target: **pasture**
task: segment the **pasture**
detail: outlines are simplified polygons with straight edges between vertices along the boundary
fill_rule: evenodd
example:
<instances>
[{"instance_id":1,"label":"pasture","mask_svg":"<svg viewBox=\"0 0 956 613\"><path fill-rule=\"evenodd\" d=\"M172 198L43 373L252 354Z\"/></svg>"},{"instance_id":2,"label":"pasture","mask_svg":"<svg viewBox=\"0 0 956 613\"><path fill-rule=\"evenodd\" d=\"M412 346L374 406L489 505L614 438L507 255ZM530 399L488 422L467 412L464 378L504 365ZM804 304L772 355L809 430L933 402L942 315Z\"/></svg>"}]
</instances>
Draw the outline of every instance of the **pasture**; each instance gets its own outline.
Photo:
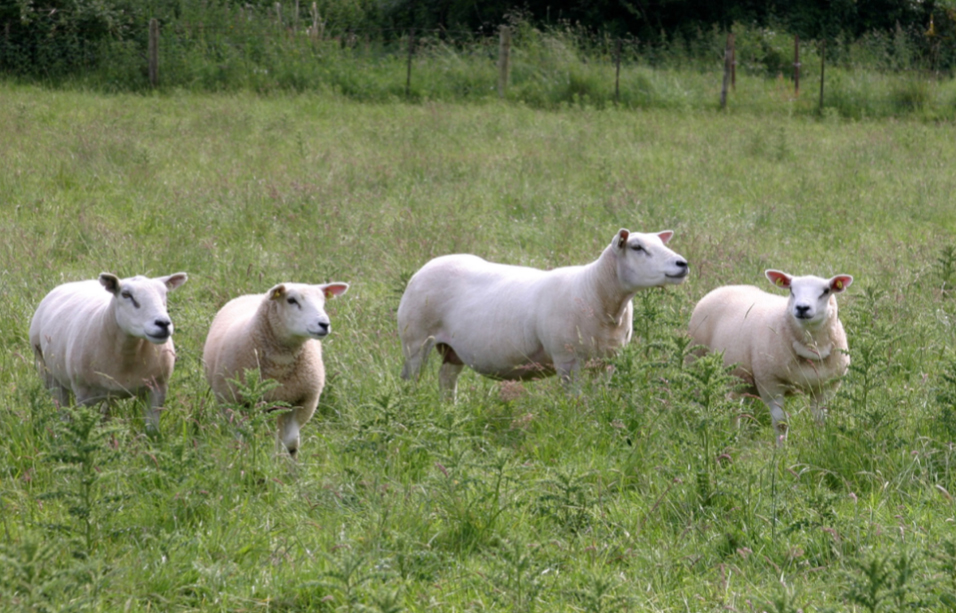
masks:
<instances>
[{"instance_id":1,"label":"pasture","mask_svg":"<svg viewBox=\"0 0 956 613\"><path fill-rule=\"evenodd\" d=\"M107 95L3 85L0 96L0 601L19 611L818 611L949 610L956 606L956 163L956 125L903 120L857 121L769 113L571 108L551 112L504 104L362 104L331 95ZM462 251L505 263L550 268L593 261L621 226L636 231L675 230L670 246L691 263L685 284L637 294L634 339L621 356L588 372L580 396L568 396L557 380L502 385L463 371L455 406L440 402L434 355L419 385L403 382L395 313L404 285L416 269L434 256ZM805 398L790 399L791 431L787 447L775 448L765 405L726 398L727 375L712 359L685 366L687 322L695 301L719 284L746 283L769 289L765 268L825 276L846 272L856 279L839 303L853 362L823 427L815 427ZM103 270L121 275L189 272L189 281L168 298L178 356L158 436L146 436L144 407L122 401L106 421L83 409L62 420L34 370L27 334L33 310L50 288L67 281L95 278ZM215 312L234 295L263 292L281 281L350 283L348 294L327 303L333 333L322 343L328 380L315 417L303 429L298 462L274 453L275 418L237 408L224 414L215 405L202 371L202 343Z\"/></svg>"}]
</instances>

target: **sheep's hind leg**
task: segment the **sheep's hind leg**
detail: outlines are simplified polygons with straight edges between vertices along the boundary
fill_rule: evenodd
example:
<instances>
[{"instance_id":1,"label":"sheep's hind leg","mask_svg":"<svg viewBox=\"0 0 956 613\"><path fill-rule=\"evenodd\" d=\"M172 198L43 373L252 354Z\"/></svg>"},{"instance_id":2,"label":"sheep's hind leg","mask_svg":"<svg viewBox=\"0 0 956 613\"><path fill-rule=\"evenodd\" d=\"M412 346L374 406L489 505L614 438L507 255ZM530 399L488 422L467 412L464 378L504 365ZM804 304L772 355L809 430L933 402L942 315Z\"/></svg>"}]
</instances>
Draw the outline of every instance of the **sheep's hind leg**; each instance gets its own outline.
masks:
<instances>
[{"instance_id":1,"label":"sheep's hind leg","mask_svg":"<svg viewBox=\"0 0 956 613\"><path fill-rule=\"evenodd\" d=\"M442 357L443 361L439 371L439 387L442 393L444 399L455 402L457 391L457 379L465 365L450 346L446 344L440 344L436 346Z\"/></svg>"},{"instance_id":2,"label":"sheep's hind leg","mask_svg":"<svg viewBox=\"0 0 956 613\"><path fill-rule=\"evenodd\" d=\"M43 382L45 388L51 393L58 408L63 408L69 405L72 390L64 385L60 384L47 367L41 353L37 347L35 354L35 364Z\"/></svg>"}]
</instances>

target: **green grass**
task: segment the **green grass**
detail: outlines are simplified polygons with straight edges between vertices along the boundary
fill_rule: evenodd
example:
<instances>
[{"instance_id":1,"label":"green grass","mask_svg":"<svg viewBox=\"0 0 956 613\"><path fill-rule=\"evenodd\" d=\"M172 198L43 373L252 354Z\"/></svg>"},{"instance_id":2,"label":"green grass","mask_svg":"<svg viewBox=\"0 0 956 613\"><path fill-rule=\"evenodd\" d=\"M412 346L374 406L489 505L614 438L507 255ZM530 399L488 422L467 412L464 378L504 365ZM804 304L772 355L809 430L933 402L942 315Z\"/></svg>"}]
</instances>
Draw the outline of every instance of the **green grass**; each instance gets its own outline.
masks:
<instances>
[{"instance_id":1,"label":"green grass","mask_svg":"<svg viewBox=\"0 0 956 613\"><path fill-rule=\"evenodd\" d=\"M597 109L584 103L549 112L510 104L361 104L340 95L107 95L3 85L0 92L0 405L0 596L10 610L423 611L946 610L956 602L956 541L952 495L956 494L955 194L956 127L944 122L819 119L783 113ZM394 313L406 279L429 258L454 251L544 268L592 261L619 228L677 231L671 245L690 260L693 277L681 287L648 291L635 300L635 340L612 366L589 374L579 397L568 396L556 380L508 386L463 373L457 406L440 404L434 360L419 385L402 383ZM814 426L805 399L791 399L792 429L787 448L775 449L765 406L726 401L719 369L683 366L684 329L695 300L721 283L760 283L769 266L800 274L852 273L856 282L840 301L854 363L822 429ZM104 270L123 275L189 272L191 281L169 296L178 360L158 438L146 437L142 407L121 402L108 421L85 432L83 413L64 423L34 372L26 332L39 299L60 282L94 277ZM304 428L299 462L273 457L271 420L242 439L213 405L199 359L205 333L216 310L236 294L264 291L279 281L324 282L351 282L349 294L328 304L334 331L323 347L329 379L317 416Z\"/></svg>"}]
</instances>

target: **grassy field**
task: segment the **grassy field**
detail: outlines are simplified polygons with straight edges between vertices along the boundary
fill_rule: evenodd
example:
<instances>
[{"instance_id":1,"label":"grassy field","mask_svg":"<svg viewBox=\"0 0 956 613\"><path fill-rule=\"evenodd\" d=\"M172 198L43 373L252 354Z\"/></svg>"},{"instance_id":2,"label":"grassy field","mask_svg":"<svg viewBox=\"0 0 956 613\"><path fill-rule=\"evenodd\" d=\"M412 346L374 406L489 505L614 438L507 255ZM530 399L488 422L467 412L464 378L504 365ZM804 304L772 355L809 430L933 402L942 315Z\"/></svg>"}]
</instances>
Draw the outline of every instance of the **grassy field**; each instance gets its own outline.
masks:
<instances>
[{"instance_id":1,"label":"grassy field","mask_svg":"<svg viewBox=\"0 0 956 613\"><path fill-rule=\"evenodd\" d=\"M547 112L516 105L361 104L333 96L105 95L0 86L0 470L0 601L18 611L481 611L936 611L956 608L956 211L956 125L897 120L852 122L768 113L594 110L586 107ZM635 299L635 340L610 367L589 372L580 397L568 396L556 380L506 386L464 372L456 406L439 402L435 360L418 385L403 383L394 315L405 281L429 258L454 251L544 268L592 261L620 228L677 231L670 245L689 260L693 275L683 286L644 292ZM840 299L853 365L823 427L815 427L804 398L791 399L792 431L786 448L775 448L765 406L726 398L724 373L707 359L685 368L686 324L695 300L719 284L763 284L769 266L798 274L853 274L856 282ZM169 296L178 358L159 437L146 437L141 406L120 402L107 421L80 409L63 421L34 371L27 332L34 308L53 286L101 273L160 275L188 271L190 282ZM328 304L334 332L323 344L329 381L317 415L305 428L298 462L274 455L273 420L250 414L231 424L214 405L200 365L203 339L215 311L234 295L263 292L279 281L320 282L349 281L350 293Z\"/></svg>"}]
</instances>

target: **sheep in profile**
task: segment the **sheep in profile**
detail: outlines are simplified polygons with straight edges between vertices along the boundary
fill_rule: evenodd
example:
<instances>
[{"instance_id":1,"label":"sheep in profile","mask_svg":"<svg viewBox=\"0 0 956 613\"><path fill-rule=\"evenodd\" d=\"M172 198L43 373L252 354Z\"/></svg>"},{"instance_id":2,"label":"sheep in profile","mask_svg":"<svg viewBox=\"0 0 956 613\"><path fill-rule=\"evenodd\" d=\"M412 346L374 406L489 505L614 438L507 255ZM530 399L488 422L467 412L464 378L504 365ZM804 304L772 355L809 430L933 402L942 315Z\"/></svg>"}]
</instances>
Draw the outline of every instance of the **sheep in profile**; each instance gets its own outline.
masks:
<instances>
[{"instance_id":1,"label":"sheep in profile","mask_svg":"<svg viewBox=\"0 0 956 613\"><path fill-rule=\"evenodd\" d=\"M175 360L175 351L172 339L173 326L166 308L167 293L186 282L187 274L179 273L157 278L135 277L120 279L114 274L103 272L98 279L63 284L50 291L39 305L31 321L29 336L38 368L46 386L60 405L65 406L73 393L77 404L90 405L106 400L136 396L144 399L148 396L150 408L146 418L147 429L158 431L160 410L164 403Z\"/></svg>"},{"instance_id":2,"label":"sheep in profile","mask_svg":"<svg viewBox=\"0 0 956 613\"><path fill-rule=\"evenodd\" d=\"M838 387L849 366L846 335L839 319L836 295L849 287L854 279L848 275L838 275L828 279L812 276L795 277L776 270L767 270L765 274L774 285L790 290L789 298L767 293L753 286L726 286L715 289L702 298L693 310L688 332L696 342L712 350L723 352L724 363L728 366L736 364L735 372L749 387L749 392L758 394L769 408L778 442L784 442L788 429L788 417L784 409L784 398L797 392L810 394L812 412L819 423L824 417L823 404Z\"/></svg>"},{"instance_id":3,"label":"sheep in profile","mask_svg":"<svg viewBox=\"0 0 956 613\"><path fill-rule=\"evenodd\" d=\"M646 234L621 229L596 261L589 264L545 271L531 268L492 263L474 255L463 254L442 256L428 262L410 279L397 311L398 329L405 361L402 373L404 379L417 378L430 351L436 347L442 358L439 379L440 388L453 399L461 370L466 365L483 375L504 380L523 380L556 374L569 381L589 359L606 357L620 350L630 339L632 332L632 298L639 289L681 283L690 270L685 259L665 246L674 233L670 231Z\"/></svg>"},{"instance_id":4,"label":"sheep in profile","mask_svg":"<svg viewBox=\"0 0 956 613\"><path fill-rule=\"evenodd\" d=\"M265 402L287 402L293 410L279 416L278 439L293 457L297 454L300 442L300 429L314 414L325 380L320 340L331 332L330 320L323 307L327 298L344 294L349 286L344 283L332 283L321 285L283 283L273 287L264 295L245 295L229 301L216 315L211 325L204 347L205 376L220 403L245 402L236 389L235 380L240 380L248 369L258 370L262 380L274 379L279 385L266 393Z\"/></svg>"}]
</instances>

